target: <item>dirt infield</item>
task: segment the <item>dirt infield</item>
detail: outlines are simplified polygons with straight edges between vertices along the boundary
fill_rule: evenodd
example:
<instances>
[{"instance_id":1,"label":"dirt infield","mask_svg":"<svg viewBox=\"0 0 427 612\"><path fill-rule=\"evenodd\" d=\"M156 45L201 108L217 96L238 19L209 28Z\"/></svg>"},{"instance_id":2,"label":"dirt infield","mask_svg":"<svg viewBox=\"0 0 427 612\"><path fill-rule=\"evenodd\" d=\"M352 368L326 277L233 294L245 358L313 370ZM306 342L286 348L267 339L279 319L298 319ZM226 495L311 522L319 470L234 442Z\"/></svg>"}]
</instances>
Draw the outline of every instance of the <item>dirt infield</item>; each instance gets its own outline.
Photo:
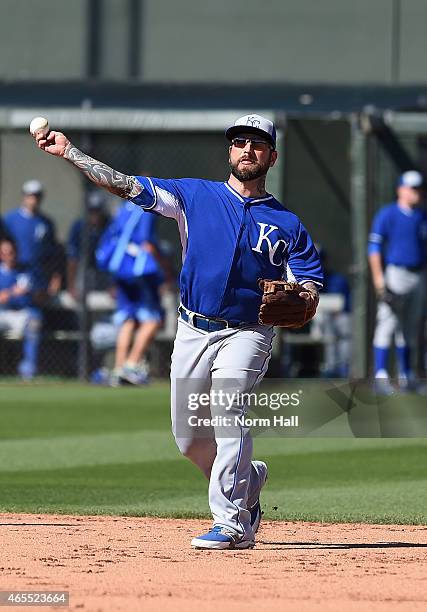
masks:
<instances>
[{"instance_id":1,"label":"dirt infield","mask_svg":"<svg viewBox=\"0 0 427 612\"><path fill-rule=\"evenodd\" d=\"M200 609L204 612L268 610L329 611L408 611L427 609L427 529L420 526L388 526L378 525L263 522L255 550L249 551L194 551L189 546L189 540L211 526L208 521L115 517L85 517L44 515L0 514L1 541L0 590L69 590L71 610L102 611L161 611L192 612Z\"/></svg>"}]
</instances>

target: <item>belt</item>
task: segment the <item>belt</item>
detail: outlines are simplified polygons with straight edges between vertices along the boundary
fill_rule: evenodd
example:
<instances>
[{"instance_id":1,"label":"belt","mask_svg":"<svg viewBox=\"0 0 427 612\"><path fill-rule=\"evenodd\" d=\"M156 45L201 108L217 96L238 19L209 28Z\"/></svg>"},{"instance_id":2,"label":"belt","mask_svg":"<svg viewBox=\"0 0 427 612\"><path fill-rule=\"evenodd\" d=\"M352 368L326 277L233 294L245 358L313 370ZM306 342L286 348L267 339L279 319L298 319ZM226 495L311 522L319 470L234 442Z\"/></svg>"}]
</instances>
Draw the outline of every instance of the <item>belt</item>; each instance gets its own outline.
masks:
<instances>
[{"instance_id":1,"label":"belt","mask_svg":"<svg viewBox=\"0 0 427 612\"><path fill-rule=\"evenodd\" d=\"M409 272L416 273L423 271L424 267L425 266L419 265L421 266L406 266L395 264L389 264Z\"/></svg>"},{"instance_id":2,"label":"belt","mask_svg":"<svg viewBox=\"0 0 427 612\"><path fill-rule=\"evenodd\" d=\"M195 328L208 332L214 332L230 328L238 328L249 324L247 323L234 323L221 319L209 318L199 314L186 310L183 306L179 306L178 311L180 314L180 318L191 325Z\"/></svg>"}]
</instances>

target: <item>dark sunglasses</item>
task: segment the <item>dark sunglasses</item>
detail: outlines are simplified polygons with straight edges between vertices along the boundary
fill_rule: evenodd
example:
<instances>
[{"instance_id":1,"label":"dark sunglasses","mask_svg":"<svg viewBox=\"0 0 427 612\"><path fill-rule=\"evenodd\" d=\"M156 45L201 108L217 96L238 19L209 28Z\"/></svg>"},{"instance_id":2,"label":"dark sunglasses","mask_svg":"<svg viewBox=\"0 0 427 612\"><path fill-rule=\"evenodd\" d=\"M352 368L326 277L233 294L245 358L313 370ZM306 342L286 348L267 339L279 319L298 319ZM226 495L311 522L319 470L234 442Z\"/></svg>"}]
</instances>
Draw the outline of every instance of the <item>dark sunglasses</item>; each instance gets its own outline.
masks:
<instances>
[{"instance_id":1,"label":"dark sunglasses","mask_svg":"<svg viewBox=\"0 0 427 612\"><path fill-rule=\"evenodd\" d=\"M270 144L266 141L262 139L237 137L232 140L232 143L236 148L243 149L249 141L254 150L261 151L265 151L269 148L272 148Z\"/></svg>"}]
</instances>

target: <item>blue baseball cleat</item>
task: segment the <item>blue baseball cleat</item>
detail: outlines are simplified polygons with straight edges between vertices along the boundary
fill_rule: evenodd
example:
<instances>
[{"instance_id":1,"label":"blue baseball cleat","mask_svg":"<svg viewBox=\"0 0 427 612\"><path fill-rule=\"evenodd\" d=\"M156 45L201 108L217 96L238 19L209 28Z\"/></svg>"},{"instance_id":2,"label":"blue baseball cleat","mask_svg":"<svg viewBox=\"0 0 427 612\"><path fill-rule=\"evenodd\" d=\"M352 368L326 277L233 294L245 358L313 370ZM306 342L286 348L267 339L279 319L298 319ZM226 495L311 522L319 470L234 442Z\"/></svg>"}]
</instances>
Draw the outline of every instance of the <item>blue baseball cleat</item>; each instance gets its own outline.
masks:
<instances>
[{"instance_id":1,"label":"blue baseball cleat","mask_svg":"<svg viewBox=\"0 0 427 612\"><path fill-rule=\"evenodd\" d=\"M255 547L255 541L243 538L236 533L223 526L214 526L208 533L192 539L191 546L200 549L215 549L219 550L228 549L247 549Z\"/></svg>"},{"instance_id":2,"label":"blue baseball cleat","mask_svg":"<svg viewBox=\"0 0 427 612\"><path fill-rule=\"evenodd\" d=\"M125 364L121 370L119 375L122 383L134 385L138 386L145 385L149 383L149 378L147 372L139 366L130 366Z\"/></svg>"}]
</instances>

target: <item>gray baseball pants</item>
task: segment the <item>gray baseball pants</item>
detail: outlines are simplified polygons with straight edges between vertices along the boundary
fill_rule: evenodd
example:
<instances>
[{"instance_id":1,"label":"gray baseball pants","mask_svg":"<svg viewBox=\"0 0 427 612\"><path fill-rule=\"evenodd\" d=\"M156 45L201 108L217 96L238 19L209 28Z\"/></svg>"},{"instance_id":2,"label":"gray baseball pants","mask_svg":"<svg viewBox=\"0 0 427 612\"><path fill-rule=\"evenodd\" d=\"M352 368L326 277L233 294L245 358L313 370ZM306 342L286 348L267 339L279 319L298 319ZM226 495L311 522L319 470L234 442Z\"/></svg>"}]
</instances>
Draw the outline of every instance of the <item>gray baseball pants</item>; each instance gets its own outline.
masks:
<instances>
[{"instance_id":1,"label":"gray baseball pants","mask_svg":"<svg viewBox=\"0 0 427 612\"><path fill-rule=\"evenodd\" d=\"M398 312L395 312L389 304L382 302L378 303L376 327L373 342L374 346L381 348L389 348L395 335L396 346L407 346L414 350L416 345L420 319L425 305L425 274L417 272L410 272L404 268L392 265L388 265L385 270L385 276L386 286L392 291L401 297L401 305Z\"/></svg>"},{"instance_id":2,"label":"gray baseball pants","mask_svg":"<svg viewBox=\"0 0 427 612\"><path fill-rule=\"evenodd\" d=\"M241 401L236 401L225 410L225 402L212 402L189 409L188 395L209 394L224 388L242 393L251 393L266 373L270 358L274 334L272 326L256 325L235 329L226 329L216 332L202 331L179 319L171 366L171 414L173 431L177 445L181 452L200 468L209 480L209 503L215 525L227 526L243 537L253 538L248 508L256 502L261 487L260 476L252 459L252 441L248 426L234 424L234 416L244 414L248 407ZM195 420L205 418L209 420L215 417L226 417L233 423L229 426L202 424L195 424Z\"/></svg>"}]
</instances>

